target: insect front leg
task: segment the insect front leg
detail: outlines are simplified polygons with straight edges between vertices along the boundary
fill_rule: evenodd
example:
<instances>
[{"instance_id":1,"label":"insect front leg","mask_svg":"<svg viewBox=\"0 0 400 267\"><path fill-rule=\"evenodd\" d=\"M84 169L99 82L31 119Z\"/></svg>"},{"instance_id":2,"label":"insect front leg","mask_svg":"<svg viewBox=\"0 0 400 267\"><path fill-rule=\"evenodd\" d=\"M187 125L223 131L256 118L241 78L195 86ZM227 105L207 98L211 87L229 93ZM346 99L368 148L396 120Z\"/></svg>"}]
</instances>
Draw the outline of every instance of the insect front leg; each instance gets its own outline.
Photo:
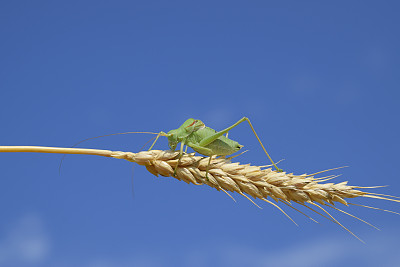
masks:
<instances>
[{"instance_id":1,"label":"insect front leg","mask_svg":"<svg viewBox=\"0 0 400 267\"><path fill-rule=\"evenodd\" d=\"M159 132L155 140L152 144L148 150L150 151L153 147L159 138L160 136L164 136L165 134L165 133L161 131L162 132Z\"/></svg>"}]
</instances>

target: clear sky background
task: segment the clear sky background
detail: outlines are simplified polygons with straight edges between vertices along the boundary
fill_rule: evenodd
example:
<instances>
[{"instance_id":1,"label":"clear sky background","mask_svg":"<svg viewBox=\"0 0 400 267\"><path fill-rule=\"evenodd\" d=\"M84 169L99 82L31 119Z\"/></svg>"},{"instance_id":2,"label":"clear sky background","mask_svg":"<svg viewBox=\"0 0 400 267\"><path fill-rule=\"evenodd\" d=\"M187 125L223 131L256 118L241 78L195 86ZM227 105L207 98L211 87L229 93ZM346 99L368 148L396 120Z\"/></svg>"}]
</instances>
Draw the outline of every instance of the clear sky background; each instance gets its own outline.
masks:
<instances>
[{"instance_id":1,"label":"clear sky background","mask_svg":"<svg viewBox=\"0 0 400 267\"><path fill-rule=\"evenodd\" d=\"M287 159L279 166L288 171L301 174L347 165L351 167L332 172L343 175L334 181L366 186L391 185L373 192L400 195L399 156L400 17L398 1L233 1L1 1L0 6L0 91L1 145L34 145L67 147L85 138L112 133L130 131L167 131L177 127L188 117L201 119L212 128L223 129L245 116L250 118L274 160ZM103 157L70 155L65 158L60 177L58 171L61 155L51 154L0 154L0 266L81 266L88 267L129 266L333 266L399 266L400 216L358 207L340 207L380 227L383 231L378 231L344 214L331 212L345 225L366 241L364 245L334 223L315 215L319 225L290 210L285 209L300 224L298 228L276 209L261 201L262 211L236 193L237 204L224 194L206 186L189 185L172 178L156 178L139 165L134 168L134 198L131 191L132 163ZM81 147L137 152L151 135L122 135L87 141ZM241 162L264 166L268 161L248 126L244 124L234 129L229 135L250 151L236 159ZM400 211L400 203L360 199L352 202ZM163 139L156 148L167 149L167 142Z\"/></svg>"}]
</instances>

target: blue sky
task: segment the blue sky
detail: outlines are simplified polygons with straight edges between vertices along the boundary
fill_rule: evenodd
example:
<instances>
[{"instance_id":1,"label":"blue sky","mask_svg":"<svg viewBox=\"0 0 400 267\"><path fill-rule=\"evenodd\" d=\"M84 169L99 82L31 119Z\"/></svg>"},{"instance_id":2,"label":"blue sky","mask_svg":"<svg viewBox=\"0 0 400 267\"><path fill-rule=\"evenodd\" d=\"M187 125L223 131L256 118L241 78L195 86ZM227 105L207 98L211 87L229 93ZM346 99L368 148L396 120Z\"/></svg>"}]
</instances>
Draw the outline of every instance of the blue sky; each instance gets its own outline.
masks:
<instances>
[{"instance_id":1,"label":"blue sky","mask_svg":"<svg viewBox=\"0 0 400 267\"><path fill-rule=\"evenodd\" d=\"M394 1L252 1L1 1L0 6L0 116L3 129L0 134L2 145L34 145L67 147L85 138L112 133L130 131L167 131L177 127L188 117L201 119L212 128L223 129L245 116L249 117L273 158L286 160L279 165L287 171L302 174L346 165L350 167L331 173L342 174L335 182L349 181L353 185L391 185L373 192L400 195L400 185L398 172L400 75L399 3ZM60 177L58 171L61 154L0 154L0 266L187 266L200 267L215 264L222 266L352 266L356 263L366 266L400 266L400 258L396 248L400 246L399 216L358 207L340 207L378 226L379 232L344 214L332 212L345 225L367 242L362 243L326 219L313 216L320 224L287 210L300 226L296 226L274 208L261 202L262 211L235 193L236 204L224 194L205 186L188 185L171 178L156 178L139 165L134 167L134 197L131 191L132 164L119 160L90 156L71 155L65 158ZM122 135L87 141L83 147L137 152L150 137L146 135ZM237 161L264 166L268 161L247 125L242 124L228 135L250 150ZM366 199L353 202L399 211L400 204ZM156 148L167 149L167 141L161 140Z\"/></svg>"}]
</instances>

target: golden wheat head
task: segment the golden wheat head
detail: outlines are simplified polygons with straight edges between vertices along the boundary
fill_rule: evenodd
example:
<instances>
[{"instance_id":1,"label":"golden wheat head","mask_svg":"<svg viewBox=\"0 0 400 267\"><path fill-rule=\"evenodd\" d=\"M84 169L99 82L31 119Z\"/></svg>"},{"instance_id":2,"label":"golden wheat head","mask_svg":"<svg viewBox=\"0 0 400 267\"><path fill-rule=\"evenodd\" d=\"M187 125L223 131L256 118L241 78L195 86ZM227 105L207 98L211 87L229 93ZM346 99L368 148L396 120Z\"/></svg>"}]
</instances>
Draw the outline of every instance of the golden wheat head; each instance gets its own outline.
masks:
<instances>
[{"instance_id":1,"label":"golden wheat head","mask_svg":"<svg viewBox=\"0 0 400 267\"><path fill-rule=\"evenodd\" d=\"M332 175L316 178L315 175L330 171L327 170L312 174L293 175L293 173L277 172L266 166L253 166L230 161L234 157L226 158L209 158L184 153L179 161L179 152L156 150L144 151L137 153L95 149L25 146L0 146L0 152L24 152L47 153L76 154L95 155L127 160L145 166L149 172L157 176L159 175L176 178L190 184L201 185L205 184L223 192L233 198L228 192L236 192L250 200L255 205L259 207L249 196L265 201L278 209L294 222L278 205L268 199L269 198L285 205L301 213L316 222L315 220L293 206L292 203L297 203L330 220L342 227L361 241L358 237L340 223L328 212L321 206L327 206L357 219L377 229L375 226L351 214L336 207L335 202L341 203L347 206L350 204L372 209L376 209L400 215L399 213L370 206L350 203L346 200L352 198L361 197L400 202L399 197L363 191L368 188L375 188L381 186L370 187L352 186L347 184L347 181L338 183L326 182L338 176ZM207 167L209 172L206 178Z\"/></svg>"},{"instance_id":2,"label":"golden wheat head","mask_svg":"<svg viewBox=\"0 0 400 267\"><path fill-rule=\"evenodd\" d=\"M145 166L150 173L167 177L172 177L190 184L201 185L205 184L226 193L231 197L228 192L236 192L247 198L258 207L247 195L260 199L276 207L295 223L279 206L269 200L269 197L277 202L283 203L315 221L310 217L292 206L292 202L298 203L341 226L357 238L360 239L341 224L324 209L321 205L329 207L344 213L372 226L376 227L334 206L336 201L345 205L354 204L346 202L346 198L365 197L400 202L392 196L367 192L358 189L373 188L347 185L347 181L338 183L327 183L325 182L338 176L332 175L318 178L314 176L326 171L312 174L294 175L293 173L277 172L269 168L231 162L230 158L212 158L206 179L206 170L209 159L191 154L184 154L176 170L176 176L173 176L175 167L178 162L179 152L152 150L137 153L125 152L113 152L110 156L115 158L124 159ZM317 207L323 214L309 206ZM373 207L358 205L369 208L378 209Z\"/></svg>"}]
</instances>

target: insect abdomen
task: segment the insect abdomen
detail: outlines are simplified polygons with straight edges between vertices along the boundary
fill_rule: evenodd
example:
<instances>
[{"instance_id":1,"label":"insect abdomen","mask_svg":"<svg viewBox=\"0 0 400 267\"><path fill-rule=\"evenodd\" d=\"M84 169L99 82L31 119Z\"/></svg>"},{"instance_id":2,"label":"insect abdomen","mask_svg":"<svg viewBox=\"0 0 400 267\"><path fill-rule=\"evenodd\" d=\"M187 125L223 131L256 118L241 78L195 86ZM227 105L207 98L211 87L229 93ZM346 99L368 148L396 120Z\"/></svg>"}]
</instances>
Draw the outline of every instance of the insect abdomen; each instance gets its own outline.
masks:
<instances>
[{"instance_id":1,"label":"insect abdomen","mask_svg":"<svg viewBox=\"0 0 400 267\"><path fill-rule=\"evenodd\" d=\"M242 147L239 143L228 138L224 136L220 136L220 137L209 144L205 146L207 148L211 150L210 154L205 154L199 151L196 151L203 154L207 156L211 156L215 155L220 156L230 155L236 152ZM216 133L216 131L215 130L208 127L204 127L206 128L200 130L195 133L194 132L193 138L196 143L198 143L205 138L211 135Z\"/></svg>"}]
</instances>

